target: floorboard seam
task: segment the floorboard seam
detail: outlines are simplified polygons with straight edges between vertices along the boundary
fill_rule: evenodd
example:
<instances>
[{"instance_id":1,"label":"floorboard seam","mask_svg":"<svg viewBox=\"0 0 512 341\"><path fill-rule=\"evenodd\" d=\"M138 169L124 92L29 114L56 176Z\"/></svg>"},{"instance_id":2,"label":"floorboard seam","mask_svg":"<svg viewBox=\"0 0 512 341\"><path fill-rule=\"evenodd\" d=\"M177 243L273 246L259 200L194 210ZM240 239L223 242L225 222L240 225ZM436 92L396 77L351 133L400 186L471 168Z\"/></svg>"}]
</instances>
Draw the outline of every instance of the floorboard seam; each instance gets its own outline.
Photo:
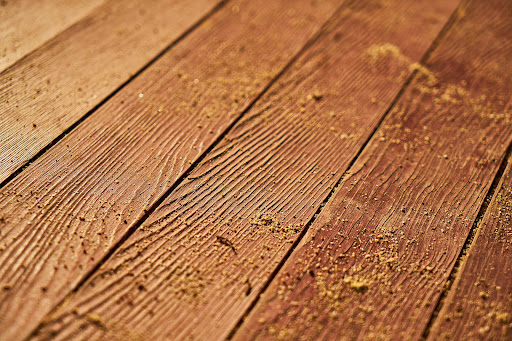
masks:
<instances>
[{"instance_id":1,"label":"floorboard seam","mask_svg":"<svg viewBox=\"0 0 512 341\"><path fill-rule=\"evenodd\" d=\"M313 216L301 232L299 236L285 256L278 265L262 288L259 294L251 304L232 330L227 336L227 340L231 340L239 329L247 317L258 302L260 298L268 288L273 280L277 275L288 259L293 253L296 248L325 206L331 198L365 148L377 131L389 113L401 97L416 75L418 71L414 70L405 82L397 94L388 108L366 140L351 161L345 171L319 207ZM463 0L454 11L421 59L420 62L423 66L432 53L444 38L453 25L457 17L459 9L463 3L469 0ZM342 6L338 11L346 6Z\"/></svg>"},{"instance_id":2,"label":"floorboard seam","mask_svg":"<svg viewBox=\"0 0 512 341\"><path fill-rule=\"evenodd\" d=\"M152 65L165 54L185 38L192 32L201 25L226 4L229 0L222 0L209 12L202 17L154 57L140 69L131 76L117 88L90 110L49 143L36 154L17 169L13 173L0 183L0 190L4 187L26 169L30 164L34 162L54 146L60 142L65 136L69 134L88 118L92 115L102 106L118 93L137 77Z\"/></svg>"},{"instance_id":3,"label":"floorboard seam","mask_svg":"<svg viewBox=\"0 0 512 341\"><path fill-rule=\"evenodd\" d=\"M35 47L31 49L11 63L5 66L0 72L0 76L8 72L16 67L23 61L28 58L41 48L61 34L66 31L78 24L82 21L90 16L106 4L102 3L99 3L81 16L75 21L66 26L62 27L59 31L56 32L51 36L42 41Z\"/></svg>"},{"instance_id":4,"label":"floorboard seam","mask_svg":"<svg viewBox=\"0 0 512 341\"><path fill-rule=\"evenodd\" d=\"M35 161L67 135L70 133L97 110L125 87L129 83L151 66L165 54L217 12L231 0L222 0L209 12L202 17L194 24L153 58L144 66L104 99L67 129L22 166L18 169L0 184L0 190L17 176L26 168ZM50 316L82 286L92 275L114 252L126 239L124 235L119 243L115 244L113 249L109 250L106 256L100 261L98 265L94 267L64 299L56 305L56 307L46 316ZM159 199L157 206L147 211L142 218L137 221L134 226L139 227L142 223L154 210L161 203ZM36 335L38 331L44 324L44 318L39 325L33 330L25 340L29 340ZM182 181L185 177L181 177L178 181ZM184 176L188 175L187 171ZM133 233L136 229L130 232Z\"/></svg>"},{"instance_id":5,"label":"floorboard seam","mask_svg":"<svg viewBox=\"0 0 512 341\"><path fill-rule=\"evenodd\" d=\"M459 271L473 243L479 229L480 225L493 198L509 162L512 154L512 143L510 143L500 164L500 166L486 195L465 241L463 246L447 279L442 293L436 304L435 308L423 333L421 340L426 340L430 333L432 327L436 320L453 285L458 275L461 274Z\"/></svg>"},{"instance_id":6,"label":"floorboard seam","mask_svg":"<svg viewBox=\"0 0 512 341\"><path fill-rule=\"evenodd\" d=\"M315 35L310 39L306 43L299 51L269 83L248 105L220 135L214 141L188 168L175 182L150 208L146 210L143 216L136 221L128 231L107 253L84 277L56 307L49 313L46 316L24 341L28 341L38 333L38 332L58 309L66 303L93 275L115 252L144 222L165 200L190 174L231 130L243 117L268 91L281 77L309 48L323 33L326 28L345 6L341 5L335 12L321 27ZM199 22L191 28L191 30L198 26L226 3L231 0L224 0L213 10ZM177 41L162 52L138 73L139 74L147 68L179 41ZM105 102L115 94L115 92L106 99L101 104ZM80 120L80 123L87 118L85 117ZM0 189L5 184L1 183ZM68 133L62 133L62 137ZM182 41L182 36L178 39ZM125 86L129 81L122 85ZM117 93L121 88L115 91ZM77 121L74 126L78 125ZM87 116L91 115L88 112Z\"/></svg>"}]
</instances>

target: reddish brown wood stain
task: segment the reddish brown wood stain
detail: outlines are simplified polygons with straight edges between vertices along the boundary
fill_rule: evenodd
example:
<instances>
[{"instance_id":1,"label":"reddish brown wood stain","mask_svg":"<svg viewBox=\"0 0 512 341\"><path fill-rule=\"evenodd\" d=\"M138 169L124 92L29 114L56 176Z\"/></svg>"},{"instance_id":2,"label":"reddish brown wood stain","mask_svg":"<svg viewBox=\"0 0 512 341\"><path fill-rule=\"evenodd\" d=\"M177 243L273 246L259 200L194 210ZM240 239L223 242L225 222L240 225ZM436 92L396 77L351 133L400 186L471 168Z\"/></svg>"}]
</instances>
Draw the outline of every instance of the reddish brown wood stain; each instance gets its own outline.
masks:
<instances>
[{"instance_id":1,"label":"reddish brown wood stain","mask_svg":"<svg viewBox=\"0 0 512 341\"><path fill-rule=\"evenodd\" d=\"M479 339L496 340L512 340L512 334L512 203L512 167L509 160L508 166L485 215L479 226L478 232L466 258L460 270L460 274L453 285L433 328L429 335L429 340Z\"/></svg>"},{"instance_id":2,"label":"reddish brown wood stain","mask_svg":"<svg viewBox=\"0 0 512 341\"><path fill-rule=\"evenodd\" d=\"M443 0L422 4L415 2L391 1L384 5L362 1L350 3L329 26L328 30L206 157L160 207L62 308L47 318L36 339L57 338L106 339L121 335L128 335L149 339L221 339L229 333L259 292L307 222L313 215L394 99L408 75L433 41L457 4Z\"/></svg>"},{"instance_id":3,"label":"reddish brown wood stain","mask_svg":"<svg viewBox=\"0 0 512 341\"><path fill-rule=\"evenodd\" d=\"M39 0L0 0L0 340L166 340L170 339L303 340L512 340L512 226L511 222L512 170L512 2L508 0L328 0L205 0L191 1Z\"/></svg>"},{"instance_id":4,"label":"reddish brown wood stain","mask_svg":"<svg viewBox=\"0 0 512 341\"><path fill-rule=\"evenodd\" d=\"M89 15L51 40L12 67L0 74L0 183L4 180L94 107L121 85L174 40L210 10L219 0L174 1L171 6L167 0L154 0L148 1L128 0L124 1L110 1L99 7Z\"/></svg>"},{"instance_id":5,"label":"reddish brown wood stain","mask_svg":"<svg viewBox=\"0 0 512 341\"><path fill-rule=\"evenodd\" d=\"M289 10L297 0L265 1L241 1L230 3L133 81L0 191L0 280L3 288L0 292L0 332L3 339L23 339L35 328L43 317L60 302L145 212L185 171L210 144L228 127L314 35L337 7L337 1L301 2L297 8ZM164 6L167 19L172 7Z\"/></svg>"},{"instance_id":6,"label":"reddish brown wood stain","mask_svg":"<svg viewBox=\"0 0 512 341\"><path fill-rule=\"evenodd\" d=\"M419 339L428 322L452 267L459 254L511 139L512 126L509 96L512 90L512 53L510 12L501 11L507 1L497 0L490 3L472 1L461 7L454 24L428 61L427 68L420 71L341 183L334 195L236 335L237 340L274 338L283 339ZM446 327L442 324L439 333Z\"/></svg>"}]
</instances>

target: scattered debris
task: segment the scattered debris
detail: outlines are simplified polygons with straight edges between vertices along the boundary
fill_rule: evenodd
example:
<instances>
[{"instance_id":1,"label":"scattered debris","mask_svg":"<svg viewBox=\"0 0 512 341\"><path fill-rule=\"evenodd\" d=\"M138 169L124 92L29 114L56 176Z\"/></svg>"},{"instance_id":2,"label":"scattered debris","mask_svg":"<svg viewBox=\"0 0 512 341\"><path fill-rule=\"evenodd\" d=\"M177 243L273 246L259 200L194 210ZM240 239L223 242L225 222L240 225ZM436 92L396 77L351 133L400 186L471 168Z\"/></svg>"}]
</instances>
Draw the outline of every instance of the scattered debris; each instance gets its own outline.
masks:
<instances>
[{"instance_id":1,"label":"scattered debris","mask_svg":"<svg viewBox=\"0 0 512 341\"><path fill-rule=\"evenodd\" d=\"M280 225L281 225L278 219L276 219L274 215L270 213L265 213L257 212L251 222L251 224L255 225L264 226L268 226L271 232L276 232L280 231Z\"/></svg>"},{"instance_id":2,"label":"scattered debris","mask_svg":"<svg viewBox=\"0 0 512 341\"><path fill-rule=\"evenodd\" d=\"M489 294L487 292L481 291L479 293L479 297L483 299L484 299L484 300L489 298Z\"/></svg>"},{"instance_id":3,"label":"scattered debris","mask_svg":"<svg viewBox=\"0 0 512 341\"><path fill-rule=\"evenodd\" d=\"M351 276L349 276L344 279L344 281L350 288L359 293L364 293L368 290L369 286L369 284L366 280L360 279L355 278Z\"/></svg>"},{"instance_id":4,"label":"scattered debris","mask_svg":"<svg viewBox=\"0 0 512 341\"><path fill-rule=\"evenodd\" d=\"M483 335L489 332L490 331L490 327L489 326L485 326L479 329L479 334Z\"/></svg>"},{"instance_id":5,"label":"scattered debris","mask_svg":"<svg viewBox=\"0 0 512 341\"><path fill-rule=\"evenodd\" d=\"M503 313L498 313L496 314L496 318L500 323L505 324L509 322L509 314L505 312Z\"/></svg>"},{"instance_id":6,"label":"scattered debris","mask_svg":"<svg viewBox=\"0 0 512 341\"><path fill-rule=\"evenodd\" d=\"M232 249L235 254L237 254L236 248L234 246L231 241L226 238L221 236L217 236L217 241L222 244Z\"/></svg>"},{"instance_id":7,"label":"scattered debris","mask_svg":"<svg viewBox=\"0 0 512 341\"><path fill-rule=\"evenodd\" d=\"M323 97L323 95L319 90L315 90L315 91L307 96L307 98L311 100L312 99L316 101L320 101Z\"/></svg>"},{"instance_id":8,"label":"scattered debris","mask_svg":"<svg viewBox=\"0 0 512 341\"><path fill-rule=\"evenodd\" d=\"M85 315L85 319L89 322L103 329L107 329L105 324L102 322L101 317L97 314L93 313L89 313Z\"/></svg>"}]
</instances>

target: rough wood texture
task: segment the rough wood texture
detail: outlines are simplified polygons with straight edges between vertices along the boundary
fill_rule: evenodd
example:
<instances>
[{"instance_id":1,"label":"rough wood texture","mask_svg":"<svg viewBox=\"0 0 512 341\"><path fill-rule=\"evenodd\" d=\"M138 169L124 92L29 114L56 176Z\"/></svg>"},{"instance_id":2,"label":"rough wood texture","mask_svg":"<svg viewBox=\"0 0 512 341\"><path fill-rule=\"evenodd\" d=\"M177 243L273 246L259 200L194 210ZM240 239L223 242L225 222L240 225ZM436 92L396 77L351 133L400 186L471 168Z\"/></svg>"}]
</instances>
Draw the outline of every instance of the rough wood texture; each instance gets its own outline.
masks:
<instances>
[{"instance_id":1,"label":"rough wood texture","mask_svg":"<svg viewBox=\"0 0 512 341\"><path fill-rule=\"evenodd\" d=\"M422 68L336 190L331 199L234 338L241 340L273 338L314 340L323 339L416 339L420 338L475 219L512 137L511 105L512 77L510 14L502 10L508 1L496 0L488 2L472 1L461 6L453 26L429 59L426 68Z\"/></svg>"},{"instance_id":2,"label":"rough wood texture","mask_svg":"<svg viewBox=\"0 0 512 341\"><path fill-rule=\"evenodd\" d=\"M344 8L321 37L205 158L170 196L95 274L92 278L55 313L50 316L39 333L38 338L108 339L121 334L155 340L166 339L221 339L227 336L263 287L299 235L305 224L315 213L345 169L369 136L397 94L411 70L410 65L421 58L457 4L443 0L420 4L413 1L389 1L382 6L372 1L353 1ZM403 54L395 58L400 48Z\"/></svg>"},{"instance_id":3,"label":"rough wood texture","mask_svg":"<svg viewBox=\"0 0 512 341\"><path fill-rule=\"evenodd\" d=\"M36 1L30 0L2 0L0 3L0 72L7 68L57 34L86 15L97 6L104 2L104 0L40 0Z\"/></svg>"},{"instance_id":4,"label":"rough wood texture","mask_svg":"<svg viewBox=\"0 0 512 341\"><path fill-rule=\"evenodd\" d=\"M126 1L109 1L86 17L7 70L0 74L0 183L4 180L127 80L174 40L176 39L210 10L219 0L178 1L154 0L146 1L128 0Z\"/></svg>"},{"instance_id":5,"label":"rough wood texture","mask_svg":"<svg viewBox=\"0 0 512 341\"><path fill-rule=\"evenodd\" d=\"M429 335L428 340L512 340L512 201L512 165L508 159L509 163L483 219L478 226L478 231L454 283Z\"/></svg>"},{"instance_id":6,"label":"rough wood texture","mask_svg":"<svg viewBox=\"0 0 512 341\"><path fill-rule=\"evenodd\" d=\"M0 338L11 340L25 338L46 314L58 304L121 238L174 183L185 171L229 126L316 33L337 7L337 1L282 0L269 2L265 0L232 1L134 80L0 191L0 277L3 288L0 292Z\"/></svg>"}]
</instances>

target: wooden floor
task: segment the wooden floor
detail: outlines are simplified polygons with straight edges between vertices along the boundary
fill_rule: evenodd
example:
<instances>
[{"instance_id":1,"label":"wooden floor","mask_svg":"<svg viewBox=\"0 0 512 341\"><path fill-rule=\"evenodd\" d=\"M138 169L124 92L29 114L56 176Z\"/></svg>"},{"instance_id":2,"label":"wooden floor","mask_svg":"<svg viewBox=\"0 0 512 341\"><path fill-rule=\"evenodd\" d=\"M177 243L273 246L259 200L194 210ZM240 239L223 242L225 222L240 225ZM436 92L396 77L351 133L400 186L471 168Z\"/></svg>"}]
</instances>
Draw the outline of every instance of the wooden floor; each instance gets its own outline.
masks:
<instances>
[{"instance_id":1,"label":"wooden floor","mask_svg":"<svg viewBox=\"0 0 512 341\"><path fill-rule=\"evenodd\" d=\"M0 2L0 340L512 340L512 2L508 0L148 0L6 0Z\"/></svg>"}]
</instances>

